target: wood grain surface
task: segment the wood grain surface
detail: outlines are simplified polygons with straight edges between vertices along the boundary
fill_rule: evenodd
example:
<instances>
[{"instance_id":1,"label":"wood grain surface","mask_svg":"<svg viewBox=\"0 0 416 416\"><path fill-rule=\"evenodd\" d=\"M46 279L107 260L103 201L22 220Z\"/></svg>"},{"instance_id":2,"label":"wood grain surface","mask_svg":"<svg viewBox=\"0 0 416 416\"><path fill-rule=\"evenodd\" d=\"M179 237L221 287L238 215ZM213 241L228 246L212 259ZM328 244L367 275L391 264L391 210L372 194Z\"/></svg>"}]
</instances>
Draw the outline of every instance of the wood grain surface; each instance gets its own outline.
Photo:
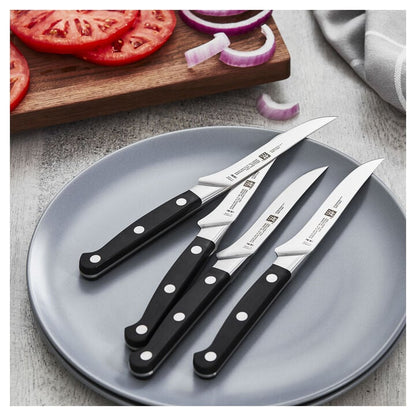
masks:
<instances>
[{"instance_id":1,"label":"wood grain surface","mask_svg":"<svg viewBox=\"0 0 416 416\"><path fill-rule=\"evenodd\" d=\"M213 36L200 33L188 27L178 15L177 25L172 36L162 48L150 56L136 63L118 67L108 67L89 63L70 55L61 55L36 52L24 45L16 36L12 36L12 40L25 56L30 68L30 86L28 94L11 115L11 130L14 132L77 120L95 116L209 94L285 79L290 75L290 56L280 34L271 16L267 22L271 27L276 37L276 51L271 60L264 64L253 68L238 68L225 65L216 56L190 69L186 66L184 51L211 40ZM259 27L254 32L231 38L234 49L253 50L265 43ZM255 13L247 11L240 18L249 17Z\"/></svg>"},{"instance_id":2,"label":"wood grain surface","mask_svg":"<svg viewBox=\"0 0 416 416\"><path fill-rule=\"evenodd\" d=\"M11 209L10 240L11 244L10 319L10 405L89 405L108 406L112 403L89 389L67 372L45 346L36 327L29 302L26 281L26 258L32 233L43 211L61 188L83 170L106 155L127 145L152 136L181 129L215 125L230 125L263 127L268 129L285 130L310 118L327 115L337 115L339 119L313 134L313 138L345 153L361 163L379 157L386 158L377 170L377 175L393 193L401 206L405 207L405 177L406 117L385 102L361 80L325 41L311 13L306 11L277 11L274 16L291 55L291 76L287 80L213 95L148 107L61 125L14 134L11 138ZM404 406L406 402L406 341L403 335L387 359L358 386L327 403L331 406ZM277 122L261 118L254 105L261 92L266 92L279 102L299 101L301 109L300 116L285 122Z\"/></svg>"}]
</instances>

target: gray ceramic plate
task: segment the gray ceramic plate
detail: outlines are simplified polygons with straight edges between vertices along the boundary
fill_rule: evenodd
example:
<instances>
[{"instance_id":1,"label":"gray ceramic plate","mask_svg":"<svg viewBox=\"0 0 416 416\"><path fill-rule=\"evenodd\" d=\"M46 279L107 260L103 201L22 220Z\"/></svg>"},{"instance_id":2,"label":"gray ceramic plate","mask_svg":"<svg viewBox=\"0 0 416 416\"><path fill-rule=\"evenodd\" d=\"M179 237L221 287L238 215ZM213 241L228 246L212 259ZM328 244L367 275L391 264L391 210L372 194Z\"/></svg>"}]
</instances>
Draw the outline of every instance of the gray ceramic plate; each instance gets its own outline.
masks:
<instances>
[{"instance_id":1,"label":"gray ceramic plate","mask_svg":"<svg viewBox=\"0 0 416 416\"><path fill-rule=\"evenodd\" d=\"M58 195L45 212L33 236L28 259L28 286L33 309L39 325L56 352L76 371L100 389L126 401L148 404L229 405L303 404L323 397L346 386L366 373L389 349L405 326L405 216L385 186L374 176L365 186L290 285L238 350L217 378L210 380L199 379L192 371L192 354L208 345L230 310L250 285L275 258L273 248L296 233L339 181L358 164L344 155L311 140L305 141L279 158L255 196L224 239L221 247L225 247L246 229L279 192L304 172L323 165L330 165L327 173L288 216L268 242L153 377L148 381L139 380L130 375L127 366L128 351L123 343L123 328L138 319L161 278L198 230L195 222L215 207L215 202L97 281L86 281L79 276L78 259L81 252L92 251L134 220L169 198L189 188L200 177L224 167L250 152L276 134L269 130L235 127L215 127L175 132L134 144L105 158L77 177Z\"/></svg>"}]
</instances>

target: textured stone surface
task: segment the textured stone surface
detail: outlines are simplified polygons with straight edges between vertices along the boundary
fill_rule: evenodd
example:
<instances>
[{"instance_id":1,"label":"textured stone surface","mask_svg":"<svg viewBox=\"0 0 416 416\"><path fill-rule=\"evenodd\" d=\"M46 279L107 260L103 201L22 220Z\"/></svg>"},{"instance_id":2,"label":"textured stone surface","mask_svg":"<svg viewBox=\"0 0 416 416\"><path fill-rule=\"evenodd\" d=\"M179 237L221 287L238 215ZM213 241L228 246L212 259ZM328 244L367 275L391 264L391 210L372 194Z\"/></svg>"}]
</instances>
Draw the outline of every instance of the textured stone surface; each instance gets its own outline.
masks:
<instances>
[{"instance_id":1,"label":"textured stone surface","mask_svg":"<svg viewBox=\"0 0 416 416\"><path fill-rule=\"evenodd\" d=\"M122 147L148 137L176 130L211 125L231 125L254 126L275 129L287 129L307 119L324 115L338 115L340 119L314 134L314 139L332 146L361 162L380 157L385 157L383 164L378 168L377 175L393 192L401 205L405 206L405 117L383 101L357 77L344 61L327 45L310 13L299 11L276 12L276 21L292 55L292 75L288 80L246 89L82 121L13 135L11 139L11 347L11 405L110 405L111 403L80 383L62 367L44 345L36 328L28 300L25 272L27 250L33 230L43 211L59 190L76 175L104 156ZM402 336L393 352L382 365L357 387L328 403L330 405L405 405L405 337ZM275 122L262 118L255 109L255 100L261 92L266 92L279 102L300 101L301 113L297 118L286 122Z\"/></svg>"}]
</instances>

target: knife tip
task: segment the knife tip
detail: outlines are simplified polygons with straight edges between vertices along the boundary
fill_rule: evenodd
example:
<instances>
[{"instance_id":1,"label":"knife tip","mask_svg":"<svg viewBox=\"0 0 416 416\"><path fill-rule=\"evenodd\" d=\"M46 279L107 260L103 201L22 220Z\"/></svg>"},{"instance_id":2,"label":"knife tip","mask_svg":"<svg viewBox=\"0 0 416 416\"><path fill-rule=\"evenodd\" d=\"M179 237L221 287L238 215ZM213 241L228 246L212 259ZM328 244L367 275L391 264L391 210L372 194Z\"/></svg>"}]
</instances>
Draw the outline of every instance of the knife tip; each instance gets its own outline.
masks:
<instances>
[{"instance_id":1,"label":"knife tip","mask_svg":"<svg viewBox=\"0 0 416 416\"><path fill-rule=\"evenodd\" d=\"M370 166L374 169L376 169L384 160L384 158L378 158L380 159L375 159L367 162L363 164Z\"/></svg>"},{"instance_id":2,"label":"knife tip","mask_svg":"<svg viewBox=\"0 0 416 416\"><path fill-rule=\"evenodd\" d=\"M318 129L330 123L336 119L338 117L336 116L323 116L315 118L308 120L310 121L305 123L311 123Z\"/></svg>"},{"instance_id":3,"label":"knife tip","mask_svg":"<svg viewBox=\"0 0 416 416\"><path fill-rule=\"evenodd\" d=\"M312 171L313 172L315 172L318 177L325 172L328 168L328 166L323 166L318 168L317 168Z\"/></svg>"},{"instance_id":4,"label":"knife tip","mask_svg":"<svg viewBox=\"0 0 416 416\"><path fill-rule=\"evenodd\" d=\"M331 122L338 118L338 116L321 116L323 117L318 117L318 119L325 120L326 120L327 123Z\"/></svg>"}]
</instances>

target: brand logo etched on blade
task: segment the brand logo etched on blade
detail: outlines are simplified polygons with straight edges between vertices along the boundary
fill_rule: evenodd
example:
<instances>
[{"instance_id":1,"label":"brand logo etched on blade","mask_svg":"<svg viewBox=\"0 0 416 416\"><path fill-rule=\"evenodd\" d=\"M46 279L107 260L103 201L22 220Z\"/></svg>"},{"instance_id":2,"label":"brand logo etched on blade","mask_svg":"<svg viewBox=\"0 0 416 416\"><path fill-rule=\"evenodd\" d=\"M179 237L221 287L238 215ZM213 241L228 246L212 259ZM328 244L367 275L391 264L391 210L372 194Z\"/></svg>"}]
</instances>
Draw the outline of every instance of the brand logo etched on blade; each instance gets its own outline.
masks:
<instances>
[{"instance_id":1,"label":"brand logo etched on blade","mask_svg":"<svg viewBox=\"0 0 416 416\"><path fill-rule=\"evenodd\" d=\"M202 228L216 227L221 226L225 227L220 232L225 232L227 226L228 226L235 220L253 195L273 164L273 162L261 169L255 172L247 179L229 191L228 195L224 199L210 214L198 221L198 225ZM215 238L211 234L207 237Z\"/></svg>"},{"instance_id":2,"label":"brand logo etched on blade","mask_svg":"<svg viewBox=\"0 0 416 416\"><path fill-rule=\"evenodd\" d=\"M336 212L335 210L329 209L325 212L324 216L325 215L331 217L331 218L335 216Z\"/></svg>"},{"instance_id":3,"label":"brand logo etched on blade","mask_svg":"<svg viewBox=\"0 0 416 416\"><path fill-rule=\"evenodd\" d=\"M270 215L267 219L267 221L274 223L278 218L278 217L274 215Z\"/></svg>"},{"instance_id":4,"label":"brand logo etched on blade","mask_svg":"<svg viewBox=\"0 0 416 416\"><path fill-rule=\"evenodd\" d=\"M258 156L263 160L267 160L266 159L270 158L270 154L266 152L264 152Z\"/></svg>"},{"instance_id":5,"label":"brand logo etched on blade","mask_svg":"<svg viewBox=\"0 0 416 416\"><path fill-rule=\"evenodd\" d=\"M252 188L255 184L255 182L248 180L246 180L243 186L250 188Z\"/></svg>"}]
</instances>

